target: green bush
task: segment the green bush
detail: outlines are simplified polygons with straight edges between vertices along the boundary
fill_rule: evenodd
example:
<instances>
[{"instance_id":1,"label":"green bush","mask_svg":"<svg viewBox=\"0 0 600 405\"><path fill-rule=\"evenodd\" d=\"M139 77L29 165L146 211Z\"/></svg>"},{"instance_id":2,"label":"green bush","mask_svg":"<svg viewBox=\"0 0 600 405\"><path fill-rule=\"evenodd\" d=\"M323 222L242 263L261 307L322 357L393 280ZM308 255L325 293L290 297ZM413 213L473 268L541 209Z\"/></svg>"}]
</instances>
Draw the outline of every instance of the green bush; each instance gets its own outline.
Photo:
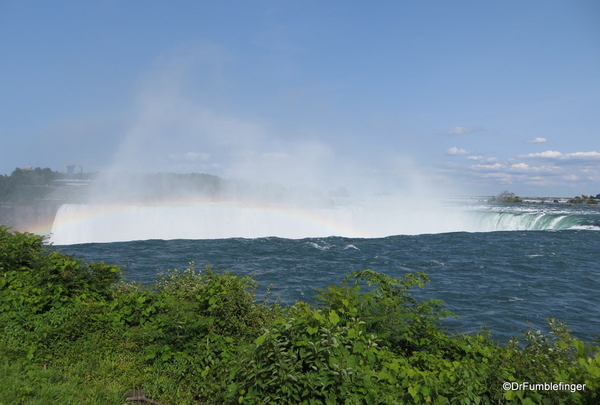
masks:
<instances>
[{"instance_id":1,"label":"green bush","mask_svg":"<svg viewBox=\"0 0 600 405\"><path fill-rule=\"evenodd\" d=\"M230 385L228 396L240 403L307 404L334 403L362 404L393 403L394 386L387 384L393 377L387 371L386 361L391 362L394 355L379 347L376 336L366 332L365 323L355 318L342 318L334 309L324 310L311 308L308 304L300 302L288 310L285 317L274 322L247 350L244 360L238 363L233 375L234 383Z\"/></svg>"},{"instance_id":2,"label":"green bush","mask_svg":"<svg viewBox=\"0 0 600 405\"><path fill-rule=\"evenodd\" d=\"M0 287L2 294L0 298L0 310L14 309L34 313L42 313L54 308L59 308L64 304L73 300L102 299L108 297L112 286L120 277L120 269L116 266L99 263L82 264L82 260L77 260L72 257L47 248L43 244L43 237L38 236L27 233L10 233L7 227L0 226Z\"/></svg>"},{"instance_id":3,"label":"green bush","mask_svg":"<svg viewBox=\"0 0 600 405\"><path fill-rule=\"evenodd\" d=\"M208 268L199 271L191 264L188 269L163 271L153 287L123 282L119 267L98 263L86 263L46 247L41 236L12 232L0 226L0 375L0 404L122 404L125 391L145 388L147 397L168 404L538 404L597 404L600 400L600 356L598 347L574 338L564 324L550 318L551 334L532 331L501 346L485 331L475 334L452 334L441 328L439 320L451 314L443 309L440 301L416 301L408 291L429 281L424 273L407 274L402 280L368 270L351 273L338 285L319 291L317 306L299 302L288 308L255 300L256 283L249 277L237 277L228 272L218 273ZM584 391L503 390L503 382L530 383L556 382L586 384Z\"/></svg>"},{"instance_id":4,"label":"green bush","mask_svg":"<svg viewBox=\"0 0 600 405\"><path fill-rule=\"evenodd\" d=\"M331 286L326 290L320 290L321 294L317 296L324 308L332 308L340 313L345 317L359 317L366 325L366 330L377 335L389 349L399 354L408 355L418 350L432 350L437 343L437 339L441 337L438 325L440 319L454 314L442 309L441 301L435 300L420 302L409 296L407 291L413 286L421 287L430 280L423 272L410 273L406 274L403 281L369 270L355 272L348 275L339 286ZM369 291L361 292L365 285Z\"/></svg>"}]
</instances>

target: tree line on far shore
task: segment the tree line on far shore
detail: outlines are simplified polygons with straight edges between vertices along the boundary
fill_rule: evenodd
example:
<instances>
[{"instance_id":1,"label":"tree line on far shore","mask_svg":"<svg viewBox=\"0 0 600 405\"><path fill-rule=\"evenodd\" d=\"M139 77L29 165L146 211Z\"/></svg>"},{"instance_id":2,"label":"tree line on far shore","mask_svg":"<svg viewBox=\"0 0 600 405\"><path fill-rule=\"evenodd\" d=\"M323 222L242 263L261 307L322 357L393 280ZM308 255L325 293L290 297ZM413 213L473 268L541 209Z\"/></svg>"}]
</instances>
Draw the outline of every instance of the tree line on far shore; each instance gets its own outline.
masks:
<instances>
[{"instance_id":1,"label":"tree line on far shore","mask_svg":"<svg viewBox=\"0 0 600 405\"><path fill-rule=\"evenodd\" d=\"M27 168L17 168L9 175L0 175L0 202L19 202L46 199L56 191L55 181L65 179L88 180L96 175L96 173L67 174L54 171L49 168L43 168L38 167L34 168L29 167Z\"/></svg>"},{"instance_id":2,"label":"tree line on far shore","mask_svg":"<svg viewBox=\"0 0 600 405\"><path fill-rule=\"evenodd\" d=\"M491 197L488 201L490 202L503 203L519 203L523 202L523 199L512 192L506 190L495 196ZM600 194L593 196L586 194L582 194L581 196L577 196L566 201L570 204L591 204L589 205L597 204L600 199ZM558 200L554 200L554 202L558 202Z\"/></svg>"},{"instance_id":3,"label":"tree line on far shore","mask_svg":"<svg viewBox=\"0 0 600 405\"><path fill-rule=\"evenodd\" d=\"M16 203L40 200L57 200L73 203L83 203L87 201L101 202L106 201L138 204L142 203L157 203L163 200L171 200L181 198L197 198L213 201L238 201L256 200L274 203L309 204L316 206L330 205L333 198L348 196L348 190L341 188L326 192L310 186L296 185L289 187L273 182L264 183L240 179L226 179L213 175L201 173L123 173L103 175L96 173L63 174L47 168L43 169L39 168L16 169L9 175L0 175L0 202Z\"/></svg>"},{"instance_id":4,"label":"tree line on far shore","mask_svg":"<svg viewBox=\"0 0 600 405\"><path fill-rule=\"evenodd\" d=\"M109 195L114 198L115 190L120 197L130 201L145 202L152 202L165 198L172 198L181 195L199 195L209 198L239 199L249 197L278 202L290 201L301 202L306 199L312 202L327 203L330 197L348 197L348 191L342 188L328 193L312 188L303 186L288 188L276 183L259 184L255 182L232 179L226 180L214 175L194 173L184 174L168 173L134 174L123 173L117 177L104 179L96 185L98 191L97 195ZM56 180L89 180L97 181L100 177L99 173L87 173L67 174L54 171L49 168L30 167L23 169L17 168L9 175L0 175L0 202L19 202L49 199L65 200L71 202L81 202L86 198L89 187L65 187ZM520 203L524 200L512 192L505 190L487 201L499 203ZM600 193L595 196L584 194L567 200L571 204L597 204L600 199Z\"/></svg>"}]
</instances>

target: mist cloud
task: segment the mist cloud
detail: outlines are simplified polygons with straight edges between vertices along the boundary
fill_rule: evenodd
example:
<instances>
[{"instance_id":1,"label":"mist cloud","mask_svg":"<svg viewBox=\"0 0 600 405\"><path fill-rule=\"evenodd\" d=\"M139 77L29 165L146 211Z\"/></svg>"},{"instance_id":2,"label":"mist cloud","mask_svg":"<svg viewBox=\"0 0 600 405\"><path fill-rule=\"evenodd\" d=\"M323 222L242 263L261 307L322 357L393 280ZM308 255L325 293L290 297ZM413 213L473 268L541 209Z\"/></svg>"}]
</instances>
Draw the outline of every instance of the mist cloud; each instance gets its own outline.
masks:
<instances>
[{"instance_id":1,"label":"mist cloud","mask_svg":"<svg viewBox=\"0 0 600 405\"><path fill-rule=\"evenodd\" d=\"M354 153L345 148L343 153L329 140L342 138L338 135L303 122L301 126L289 121L289 116L282 122L268 115L249 114L247 110L239 112L229 100L235 97L234 87L224 72L229 60L228 53L213 46L201 46L192 51L190 56L184 51L172 53L159 59L154 69L143 75L138 86L135 108L135 118L124 133L108 171L137 173L170 172L181 173L200 172L230 178L279 183L288 187L300 185L320 188L324 190L347 188L359 194L390 192L416 193L425 192L440 195L444 193L440 185L428 187L434 177L409 158L395 154L391 151L367 159L369 142L365 142L361 150ZM198 70L211 80L197 79ZM464 150L453 148L450 153L465 154Z\"/></svg>"}]
</instances>

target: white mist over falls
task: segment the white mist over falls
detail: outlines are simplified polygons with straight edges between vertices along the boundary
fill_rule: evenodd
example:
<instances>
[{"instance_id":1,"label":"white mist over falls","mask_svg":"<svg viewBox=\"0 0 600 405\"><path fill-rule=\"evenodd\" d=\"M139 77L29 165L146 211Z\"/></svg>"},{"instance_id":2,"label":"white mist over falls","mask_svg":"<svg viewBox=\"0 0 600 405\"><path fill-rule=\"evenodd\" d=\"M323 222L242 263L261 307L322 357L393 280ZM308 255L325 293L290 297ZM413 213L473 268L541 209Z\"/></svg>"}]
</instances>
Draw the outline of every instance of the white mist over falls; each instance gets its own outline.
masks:
<instances>
[{"instance_id":1,"label":"white mist over falls","mask_svg":"<svg viewBox=\"0 0 600 405\"><path fill-rule=\"evenodd\" d=\"M347 237L378 237L399 234L414 234L446 232L465 229L463 215L458 211L445 208L434 200L429 201L389 196L375 196L367 198L352 198L344 187L327 193L305 185L288 188L276 183L259 184L254 182L225 180L215 176L192 174L183 175L163 174L130 176L120 176L118 181L98 184L90 195L89 202L84 204L64 204L58 211L52 229L51 242L58 245L93 242L105 242L153 239L216 239L236 237L251 238L275 236L296 239L308 237L342 236Z\"/></svg>"},{"instance_id":2,"label":"white mist over falls","mask_svg":"<svg viewBox=\"0 0 600 405\"><path fill-rule=\"evenodd\" d=\"M65 204L57 211L49 241L57 245L153 239L197 239L278 237L293 238L339 236L368 238L407 234L524 229L562 229L577 226L578 222L564 219L572 214L545 212L498 212L447 203L449 195L469 194L449 179L411 161L409 150L401 152L387 149L385 145L365 144L366 134L342 136L332 123L265 120L270 114L237 114L233 97L227 97L227 85L220 79L221 53L208 45L195 53L171 56L160 60L156 69L142 78L133 117L123 129L123 137L111 161L80 202ZM359 139L362 146L350 145ZM194 68L200 72L193 77Z\"/></svg>"},{"instance_id":3,"label":"white mist over falls","mask_svg":"<svg viewBox=\"0 0 600 405\"><path fill-rule=\"evenodd\" d=\"M58 245L92 242L106 242L151 239L205 239L239 237L250 238L274 236L288 238L332 236L364 237L441 232L464 229L459 215L447 213L439 201L444 194L441 186L429 186L431 174L414 164L406 154L386 150L385 145L373 145L374 149L356 148L357 134L340 135L331 123L287 121L273 118L269 113L252 115L238 112L226 86L220 79L221 52L208 45L192 52L170 55L159 60L155 70L147 73L140 82L135 112L123 132L123 138L113 155L113 161L104 169L82 203L62 205L52 227L50 241Z\"/></svg>"},{"instance_id":4,"label":"white mist over falls","mask_svg":"<svg viewBox=\"0 0 600 405\"><path fill-rule=\"evenodd\" d=\"M350 237L373 237L403 234L433 233L455 230L456 228L430 224L431 212L413 213L409 217L397 216L376 223L373 213L364 213L363 208L353 207L323 208L305 208L243 205L224 203L207 203L196 205L146 206L138 205L105 205L65 204L59 209L52 229L51 242L59 245L79 243L125 241L151 239L215 239L235 237L252 238L274 236L295 239L309 237L341 236ZM422 215L427 215L423 224L418 218Z\"/></svg>"},{"instance_id":5,"label":"white mist over falls","mask_svg":"<svg viewBox=\"0 0 600 405\"><path fill-rule=\"evenodd\" d=\"M466 199L442 202L434 199L427 201L422 197L373 196L366 198L350 198L343 189L327 195L316 189L302 188L291 190L276 184L261 185L254 183L225 181L214 176L188 175L148 175L140 178L151 178L160 187L139 189L132 186L120 190L122 200L118 201L104 189L104 197L95 197L94 203L78 204L64 204L58 211L52 229L50 241L57 245L156 239L205 239L277 237L295 239L334 236L367 238L466 231L470 232L524 230L600 229L598 210L538 204L488 204ZM165 178L186 180L188 187L176 191L171 183L164 183ZM191 190L193 184L197 190L194 194Z\"/></svg>"}]
</instances>

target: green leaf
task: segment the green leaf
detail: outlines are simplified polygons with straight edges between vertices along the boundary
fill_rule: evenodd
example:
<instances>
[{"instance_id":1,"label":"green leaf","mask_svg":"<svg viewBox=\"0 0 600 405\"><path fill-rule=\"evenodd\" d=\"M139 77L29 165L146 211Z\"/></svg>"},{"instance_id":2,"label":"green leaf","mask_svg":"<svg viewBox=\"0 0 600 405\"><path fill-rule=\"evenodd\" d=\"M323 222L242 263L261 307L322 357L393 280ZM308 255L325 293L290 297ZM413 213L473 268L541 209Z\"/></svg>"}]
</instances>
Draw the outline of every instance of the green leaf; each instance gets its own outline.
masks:
<instances>
[{"instance_id":1,"label":"green leaf","mask_svg":"<svg viewBox=\"0 0 600 405\"><path fill-rule=\"evenodd\" d=\"M318 321L322 321L324 318L322 314L318 311L314 311L312 315L314 316L312 317Z\"/></svg>"},{"instance_id":2,"label":"green leaf","mask_svg":"<svg viewBox=\"0 0 600 405\"><path fill-rule=\"evenodd\" d=\"M384 370L377 372L377 378L380 380L389 380L391 379L391 375L385 371Z\"/></svg>"},{"instance_id":3,"label":"green leaf","mask_svg":"<svg viewBox=\"0 0 600 405\"><path fill-rule=\"evenodd\" d=\"M329 314L329 320L333 325L337 325L338 324L340 320L339 315L334 311L336 310L331 310Z\"/></svg>"}]
</instances>

